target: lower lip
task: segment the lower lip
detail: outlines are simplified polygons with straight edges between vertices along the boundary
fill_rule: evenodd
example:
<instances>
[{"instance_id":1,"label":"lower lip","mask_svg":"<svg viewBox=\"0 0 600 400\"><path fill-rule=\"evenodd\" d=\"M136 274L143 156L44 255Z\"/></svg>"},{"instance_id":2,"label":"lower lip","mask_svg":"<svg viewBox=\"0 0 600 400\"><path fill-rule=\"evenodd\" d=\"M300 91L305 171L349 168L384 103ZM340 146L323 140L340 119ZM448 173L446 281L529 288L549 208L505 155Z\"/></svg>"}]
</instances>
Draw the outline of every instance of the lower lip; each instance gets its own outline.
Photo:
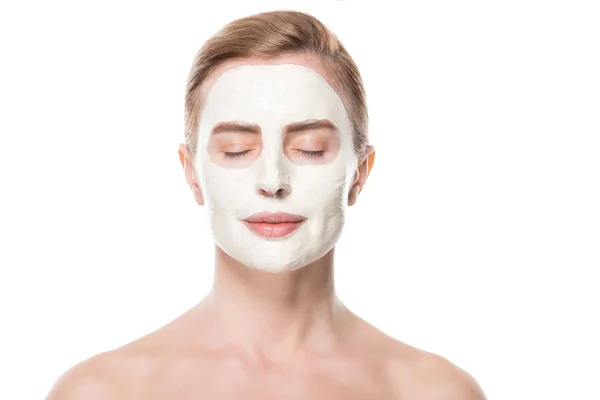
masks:
<instances>
[{"instance_id":1,"label":"lower lip","mask_svg":"<svg viewBox=\"0 0 600 400\"><path fill-rule=\"evenodd\" d=\"M298 227L304 223L304 221L299 222L295 222L277 223L278 224L260 222L256 223L252 223L247 221L243 221L249 228L259 235L264 237L271 238L278 238L283 237L295 231Z\"/></svg>"}]
</instances>

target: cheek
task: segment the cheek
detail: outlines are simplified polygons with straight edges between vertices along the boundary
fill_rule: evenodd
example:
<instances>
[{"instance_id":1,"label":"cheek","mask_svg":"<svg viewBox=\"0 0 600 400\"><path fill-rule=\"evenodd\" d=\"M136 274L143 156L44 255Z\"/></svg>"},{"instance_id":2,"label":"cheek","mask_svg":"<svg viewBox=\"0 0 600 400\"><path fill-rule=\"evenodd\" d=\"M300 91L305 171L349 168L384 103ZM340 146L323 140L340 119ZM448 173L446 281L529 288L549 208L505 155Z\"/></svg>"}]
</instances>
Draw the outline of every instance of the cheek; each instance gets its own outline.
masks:
<instances>
[{"instance_id":1,"label":"cheek","mask_svg":"<svg viewBox=\"0 0 600 400\"><path fill-rule=\"evenodd\" d=\"M330 212L345 205L349 186L348 170L341 160L325 165L311 165L301 166L290 164L286 167L291 188L290 196L282 200L282 206L289 212L296 212L300 213L304 210ZM257 191L257 186L260 179L260 169L257 165L244 169L233 169L219 168L209 161L204 164L203 175L205 199L211 209L233 212L257 212L257 209L272 203L259 195Z\"/></svg>"},{"instance_id":2,"label":"cheek","mask_svg":"<svg viewBox=\"0 0 600 400\"><path fill-rule=\"evenodd\" d=\"M249 197L255 193L257 176L252 170L246 169L231 169L221 168L208 164L204 170L203 179L206 186L206 197L213 206L220 208L229 208L233 207L238 208L240 204L248 201Z\"/></svg>"},{"instance_id":3,"label":"cheek","mask_svg":"<svg viewBox=\"0 0 600 400\"><path fill-rule=\"evenodd\" d=\"M321 207L332 206L336 203L340 202L346 190L346 184L347 180L345 171L338 167L333 165L327 165L325 166L306 166L296 168L295 173L292 178L291 186L293 195L300 197L308 204L314 204L315 207Z\"/></svg>"}]
</instances>

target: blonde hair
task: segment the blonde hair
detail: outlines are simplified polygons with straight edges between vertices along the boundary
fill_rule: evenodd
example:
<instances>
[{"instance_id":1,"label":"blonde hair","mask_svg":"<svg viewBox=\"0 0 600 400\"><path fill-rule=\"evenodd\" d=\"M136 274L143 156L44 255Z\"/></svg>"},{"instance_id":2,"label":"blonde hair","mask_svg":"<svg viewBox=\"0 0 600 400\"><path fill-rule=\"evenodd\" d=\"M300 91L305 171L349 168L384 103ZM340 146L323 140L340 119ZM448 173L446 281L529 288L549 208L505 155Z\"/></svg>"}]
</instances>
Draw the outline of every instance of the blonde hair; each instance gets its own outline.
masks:
<instances>
[{"instance_id":1,"label":"blonde hair","mask_svg":"<svg viewBox=\"0 0 600 400\"><path fill-rule=\"evenodd\" d=\"M195 56L186 87L185 106L185 134L186 144L194 157L196 152L199 120L199 115L202 107L200 95L200 86L215 69L227 61L246 58L275 59L283 55L302 54L316 57L328 71L328 76L344 104L352 126L354 148L359 161L363 161L368 145L368 116L364 86L358 68L342 44L332 32L314 16L305 13L293 11L273 11L253 15L233 21L225 26L205 43Z\"/></svg>"}]
</instances>

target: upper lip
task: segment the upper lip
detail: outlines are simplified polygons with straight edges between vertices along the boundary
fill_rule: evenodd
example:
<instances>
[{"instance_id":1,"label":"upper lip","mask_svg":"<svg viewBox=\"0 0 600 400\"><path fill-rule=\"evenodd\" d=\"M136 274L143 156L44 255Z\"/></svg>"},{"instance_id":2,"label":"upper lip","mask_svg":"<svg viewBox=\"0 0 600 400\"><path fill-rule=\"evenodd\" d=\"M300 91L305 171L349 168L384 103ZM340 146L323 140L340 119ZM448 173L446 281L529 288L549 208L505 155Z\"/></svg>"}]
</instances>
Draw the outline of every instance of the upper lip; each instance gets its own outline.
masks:
<instances>
[{"instance_id":1,"label":"upper lip","mask_svg":"<svg viewBox=\"0 0 600 400\"><path fill-rule=\"evenodd\" d=\"M254 214L248 217L243 220L252 223L295 223L302 222L306 220L304 217L297 215L280 212L273 213L269 212L259 212L261 213Z\"/></svg>"}]
</instances>

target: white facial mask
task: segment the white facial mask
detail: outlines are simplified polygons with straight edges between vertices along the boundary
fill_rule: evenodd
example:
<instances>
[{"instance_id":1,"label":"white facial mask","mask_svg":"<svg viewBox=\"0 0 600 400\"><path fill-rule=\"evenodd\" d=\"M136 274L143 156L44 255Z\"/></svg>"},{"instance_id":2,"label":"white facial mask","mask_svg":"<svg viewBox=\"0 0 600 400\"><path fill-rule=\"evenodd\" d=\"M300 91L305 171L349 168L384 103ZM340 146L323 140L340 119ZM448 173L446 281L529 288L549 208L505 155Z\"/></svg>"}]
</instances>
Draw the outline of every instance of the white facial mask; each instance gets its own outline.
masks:
<instances>
[{"instance_id":1,"label":"white facial mask","mask_svg":"<svg viewBox=\"0 0 600 400\"><path fill-rule=\"evenodd\" d=\"M211 230L217 245L225 252L246 266L270 272L279 272L293 270L314 262L332 249L342 232L349 192L357 166L357 159L354 152L351 125L342 102L335 92L316 71L296 64L260 65L247 64L226 71L217 78L207 96L200 118L197 155L195 161L196 173L210 217ZM330 120L339 130L340 147L335 158L327 164L315 165L301 165L291 162L283 151L283 129L287 125L301 120ZM212 130L217 123L233 121L259 125L262 137L262 149L257 159L249 167L236 169L220 167L211 161L207 148ZM265 238L250 230L241 220L262 211L287 213L304 216L307 220L291 234L280 238ZM291 193L284 197L264 197L257 190L263 187L275 188L286 184Z\"/></svg>"}]
</instances>

